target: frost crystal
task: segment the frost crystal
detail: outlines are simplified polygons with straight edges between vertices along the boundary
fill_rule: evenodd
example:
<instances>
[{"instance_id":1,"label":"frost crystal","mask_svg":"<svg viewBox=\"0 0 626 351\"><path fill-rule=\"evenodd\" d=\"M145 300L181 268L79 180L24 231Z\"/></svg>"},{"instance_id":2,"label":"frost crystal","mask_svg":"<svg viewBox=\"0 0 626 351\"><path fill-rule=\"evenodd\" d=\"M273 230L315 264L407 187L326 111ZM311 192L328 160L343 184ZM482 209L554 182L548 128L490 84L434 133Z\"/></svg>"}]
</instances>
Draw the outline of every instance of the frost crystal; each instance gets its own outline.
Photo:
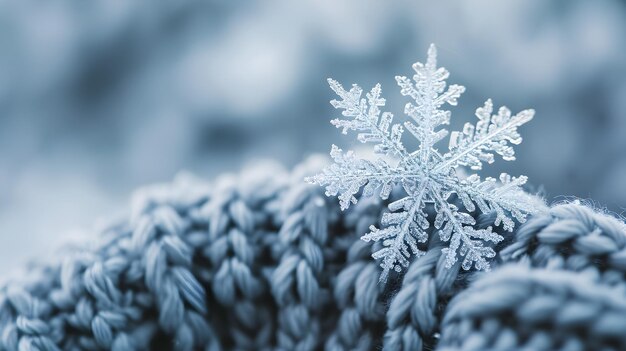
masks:
<instances>
[{"instance_id":1,"label":"frost crystal","mask_svg":"<svg viewBox=\"0 0 626 351\"><path fill-rule=\"evenodd\" d=\"M513 147L523 141L516 129L533 118L534 111L529 109L514 115L504 106L494 113L492 101L488 100L476 111L477 125L466 123L462 132L451 132L448 153L442 154L433 146L448 135L448 131L439 127L449 124L451 112L443 109L445 104L456 105L457 99L466 89L461 85L451 85L446 89L447 70L436 65L436 48L431 44L426 63L415 63L413 80L403 76L395 77L402 94L414 100L406 104L404 111L410 119L402 124L393 123L393 114L380 111L385 104L379 83L363 98L361 88L355 84L348 92L337 81L329 79L330 88L341 98L330 102L336 108L342 110L343 117L330 121L345 134L350 130L357 131L359 142L373 144L375 153L381 155L374 161L358 158L352 151L344 152L333 144L331 152L334 163L306 181L326 186L326 196L338 196L342 210L357 202L357 195L363 187L362 196L370 196L376 191L386 200L395 186L401 186L406 195L402 198L389 204L389 212L382 215L381 228L370 227L371 231L360 238L366 241L382 241L382 248L373 254L374 259L381 259L381 281L386 281L390 270L400 271L408 265L411 254L418 256L425 254L417 244L427 242L430 224L425 211L427 204L434 207L436 214L433 225L442 241L450 243L443 251L448 269L461 257L463 269L468 270L474 265L479 270L489 270L488 258L493 258L496 252L490 247L504 239L490 228L474 229L475 219L469 214L477 209L483 213L496 212L495 225L502 225L505 230L511 231L515 225L514 218L521 222L535 209L520 187L528 180L525 176L513 177L503 173L499 182L492 178L481 179L477 174L461 177L457 172L458 166L466 166L473 170L481 170L483 162L492 163L496 153L509 162L515 159ZM414 151L408 151L401 140L405 129L419 141L419 148ZM462 204L461 209L448 201L454 193Z\"/></svg>"}]
</instances>

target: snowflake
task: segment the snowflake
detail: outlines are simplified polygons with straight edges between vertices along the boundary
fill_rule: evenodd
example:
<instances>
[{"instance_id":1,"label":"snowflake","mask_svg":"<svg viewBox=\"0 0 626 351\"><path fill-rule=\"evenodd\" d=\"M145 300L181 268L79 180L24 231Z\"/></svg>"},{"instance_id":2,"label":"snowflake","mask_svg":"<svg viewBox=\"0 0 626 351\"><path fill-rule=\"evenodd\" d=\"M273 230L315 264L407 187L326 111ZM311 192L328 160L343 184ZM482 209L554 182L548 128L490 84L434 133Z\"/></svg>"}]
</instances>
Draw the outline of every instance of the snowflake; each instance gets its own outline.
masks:
<instances>
[{"instance_id":1,"label":"snowflake","mask_svg":"<svg viewBox=\"0 0 626 351\"><path fill-rule=\"evenodd\" d=\"M345 134L350 130L358 131L358 140L363 143L372 143L378 158L374 160L360 159L352 151L344 152L333 144L331 152L334 163L315 176L307 178L308 182L326 186L326 196L338 196L342 210L357 202L358 193L362 190L362 196L370 196L376 191L386 200L394 187L399 186L406 193L404 197L387 205L390 212L382 214L381 228L370 227L371 231L360 238L365 241L382 241L382 248L373 254L374 259L380 259L383 270L380 279L384 282L392 269L398 272L408 266L411 255L419 256L424 254L417 243L427 243L430 224L425 211L426 205L433 206L436 213L433 224L441 240L450 244L441 251L446 257L446 267L451 268L461 256L463 269L468 270L474 265L476 269L487 271L490 267L487 259L496 256L492 246L504 239L490 228L474 229L475 221L470 214L477 209L483 213L496 212L495 225L511 231L517 221L524 222L527 215L534 212L534 206L521 187L527 180L526 176L512 177L503 172L498 183L494 178L481 179L476 173L465 177L456 171L459 166L466 166L473 170L481 170L484 161L490 164L494 161L494 153L509 161L516 159L512 145L520 144L522 139L516 129L533 118L534 110L529 109L514 115L504 106L494 114L492 101L488 100L475 112L478 119L476 126L466 122L462 132L451 132L448 152L442 155L434 145L448 135L448 131L439 127L449 124L451 113L442 108L445 104L456 105L459 97L466 89L461 85L450 85L446 90L446 81L450 72L436 64L436 48L431 44L426 63L415 63L413 81L403 76L395 77L402 94L414 100L406 104L404 111L410 119L402 124L392 124L393 114L380 110L385 104L385 99L381 97L381 87L378 83L362 99L362 89L355 84L348 92L337 81L329 79L330 88L341 98L330 102L334 107L342 110L343 117L330 121ZM408 151L401 140L405 127L420 144L416 151ZM461 209L448 201L453 193L463 205Z\"/></svg>"}]
</instances>

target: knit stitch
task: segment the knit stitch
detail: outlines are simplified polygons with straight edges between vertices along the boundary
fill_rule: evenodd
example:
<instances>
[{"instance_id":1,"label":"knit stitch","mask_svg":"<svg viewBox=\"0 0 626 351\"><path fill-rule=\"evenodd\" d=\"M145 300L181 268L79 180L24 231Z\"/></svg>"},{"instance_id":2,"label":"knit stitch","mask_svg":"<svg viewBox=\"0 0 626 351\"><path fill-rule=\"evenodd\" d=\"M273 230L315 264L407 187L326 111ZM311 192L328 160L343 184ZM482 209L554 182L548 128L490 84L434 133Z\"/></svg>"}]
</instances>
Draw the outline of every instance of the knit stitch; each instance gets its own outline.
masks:
<instances>
[{"instance_id":1,"label":"knit stitch","mask_svg":"<svg viewBox=\"0 0 626 351\"><path fill-rule=\"evenodd\" d=\"M66 248L51 262L32 265L23 279L9 281L0 288L0 350L142 350L146 349L207 350L430 350L554 350L617 350L626 348L626 225L620 220L579 204L558 205L546 211L537 200L539 211L494 249L500 253L492 272L462 271L457 263L450 269L444 268L443 243L434 238L425 255L413 260L405 273L392 272L386 285L379 283L381 268L370 256L383 245L361 242L358 238L371 224L377 224L388 203L377 197L367 198L343 213L334 200L325 197L321 188L303 183L302 178L317 171L322 163L313 159L289 173L272 163L248 169L238 175L224 175L211 184L189 176L179 176L172 184L147 187L135 193L128 216L99 230L97 244ZM494 224L494 214L476 216L477 230Z\"/></svg>"},{"instance_id":2,"label":"knit stitch","mask_svg":"<svg viewBox=\"0 0 626 351\"><path fill-rule=\"evenodd\" d=\"M532 269L525 265L512 264L501 268L492 274L481 278L467 290L457 295L450 305L444 320L441 350L623 350L626 345L624 330L626 323L626 305L624 285L612 286L602 284L593 272L578 274L546 268Z\"/></svg>"},{"instance_id":3,"label":"knit stitch","mask_svg":"<svg viewBox=\"0 0 626 351\"><path fill-rule=\"evenodd\" d=\"M505 263L496 271L481 277L468 289L458 294L450 304L442 326L442 350L626 350L626 283L625 279L626 267L626 227L622 221L579 204L565 204L553 207L548 213L534 217L517 231L514 243L502 251Z\"/></svg>"}]
</instances>

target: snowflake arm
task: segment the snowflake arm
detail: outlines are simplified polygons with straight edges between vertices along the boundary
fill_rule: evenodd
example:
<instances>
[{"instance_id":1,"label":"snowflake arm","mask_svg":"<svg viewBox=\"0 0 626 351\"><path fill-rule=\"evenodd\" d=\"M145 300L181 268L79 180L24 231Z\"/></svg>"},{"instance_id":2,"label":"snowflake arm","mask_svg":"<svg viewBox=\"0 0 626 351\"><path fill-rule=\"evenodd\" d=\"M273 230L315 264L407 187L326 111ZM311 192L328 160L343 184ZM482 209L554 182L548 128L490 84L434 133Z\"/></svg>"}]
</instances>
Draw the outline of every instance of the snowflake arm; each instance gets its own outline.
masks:
<instances>
[{"instance_id":1,"label":"snowflake arm","mask_svg":"<svg viewBox=\"0 0 626 351\"><path fill-rule=\"evenodd\" d=\"M347 209L350 205L357 202L356 194L364 187L363 195L368 196L372 195L376 189L380 189L380 195L382 199L387 199L391 191L395 185L401 183L403 179L415 177L416 175L401 167L392 167L383 159L379 159L372 161L357 158L355 154L351 151L344 153L336 145L332 145L331 156L335 163L324 169L322 173L314 176L306 178L306 181L326 187L326 196L338 196L342 210Z\"/></svg>"},{"instance_id":2,"label":"snowflake arm","mask_svg":"<svg viewBox=\"0 0 626 351\"><path fill-rule=\"evenodd\" d=\"M346 135L348 130L352 130L359 131L357 139L363 143L371 142L375 144L374 148L375 152L382 154L392 154L402 158L407 158L407 152L400 139L403 133L403 129L401 125L397 124L392 125L393 115L387 111L381 114L380 107L385 105L386 100L380 97L381 92L381 88L380 84L375 85L367 95L366 93L366 99L361 98L363 90L355 83L350 90L346 91L341 84L334 80L329 78L328 82L331 88L342 100L331 100L332 107L343 110L342 114L346 119L337 118L330 122L338 128L342 128L342 133Z\"/></svg>"},{"instance_id":3,"label":"snowflake arm","mask_svg":"<svg viewBox=\"0 0 626 351\"><path fill-rule=\"evenodd\" d=\"M459 181L455 183L448 179L443 180L449 188L458 195L467 211L474 212L476 205L482 213L496 212L496 217L494 224L498 227L501 223L506 231L513 231L515 223L507 213L521 223L525 222L527 215L537 212L536 204L521 187L527 182L527 176L512 177L506 173L502 173L499 178L500 182L493 178L489 177L481 181L480 177L474 174L467 178Z\"/></svg>"},{"instance_id":4,"label":"snowflake arm","mask_svg":"<svg viewBox=\"0 0 626 351\"><path fill-rule=\"evenodd\" d=\"M432 43L428 51L427 62L423 64L419 62L412 65L415 72L413 77L414 83L405 76L395 76L396 80L401 89L401 94L412 98L416 104L410 102L405 105L405 114L411 117L412 121L406 121L404 125L414 137L420 141L419 154L420 162L424 165L428 164L433 145L445 137L448 133L446 129L435 130L439 126L449 124L451 112L439 109L442 105L447 104L455 106L460 95L465 91L465 87L458 85L451 85L445 93L446 81L450 74L444 67L437 67L436 48Z\"/></svg>"},{"instance_id":5,"label":"snowflake arm","mask_svg":"<svg viewBox=\"0 0 626 351\"><path fill-rule=\"evenodd\" d=\"M490 247L484 246L484 242L488 242L497 243L503 240L503 237L493 232L491 227L484 229L474 229L475 219L468 214L459 211L456 206L447 202L438 191L433 191L435 206L438 209L435 221L435 228L440 229L439 234L442 241L450 241L449 247L442 249L442 253L446 256L446 267L450 268L456 263L458 254L464 258L462 265L463 269L469 270L474 263L478 270L489 270L490 266L487 259L495 257L495 251Z\"/></svg>"},{"instance_id":6,"label":"snowflake arm","mask_svg":"<svg viewBox=\"0 0 626 351\"><path fill-rule=\"evenodd\" d=\"M379 229L374 226L370 226L370 233L364 235L360 238L366 242L373 241L382 241L383 247L371 256L375 259L382 259L381 267L383 268L380 278L381 283L386 281L389 273L392 269L399 273L403 267L408 266L411 253L417 257L421 256L425 253L418 248L418 242L422 243L427 241L428 236L425 232L430 226L423 209L425 205L424 199L428 188L428 180L418 186L414 193L400 200L394 202L389 205L390 212L383 214L381 223L385 228Z\"/></svg>"},{"instance_id":7,"label":"snowflake arm","mask_svg":"<svg viewBox=\"0 0 626 351\"><path fill-rule=\"evenodd\" d=\"M534 115L534 110L530 109L522 111L511 117L511 111L505 107L501 107L497 114L493 115L493 102L488 98L483 107L476 109L476 115L479 120L475 126L470 123L466 123L462 132L455 132L451 134L449 147L450 152L444 155L444 161L440 163L434 168L434 172L444 172L459 165L468 166L474 170L482 170L482 162L494 163L494 152L502 156L504 160L509 161L515 160L514 150L510 144L517 145L521 143L522 139L516 128L531 120Z\"/></svg>"}]
</instances>

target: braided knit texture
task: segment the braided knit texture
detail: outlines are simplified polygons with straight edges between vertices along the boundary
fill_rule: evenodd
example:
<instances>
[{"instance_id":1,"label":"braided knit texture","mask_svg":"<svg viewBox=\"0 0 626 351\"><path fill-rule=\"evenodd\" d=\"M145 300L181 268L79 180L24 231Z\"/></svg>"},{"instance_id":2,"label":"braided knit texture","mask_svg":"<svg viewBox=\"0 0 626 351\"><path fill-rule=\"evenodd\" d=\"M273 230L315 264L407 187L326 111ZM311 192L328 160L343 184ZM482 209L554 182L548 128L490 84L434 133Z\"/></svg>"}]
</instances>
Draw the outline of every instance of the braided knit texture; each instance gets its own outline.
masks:
<instances>
[{"instance_id":1,"label":"braided knit texture","mask_svg":"<svg viewBox=\"0 0 626 351\"><path fill-rule=\"evenodd\" d=\"M539 212L513 233L498 232L507 238L495 248L499 254L491 272L465 272L457 265L447 270L441 250L445 246L432 234L425 255L415 259L405 273L392 273L387 284L378 283L382 268L371 257L381 243L365 243L358 238L379 220L387 204L375 196L363 200L343 213L334 198L327 198L319 187L304 184L303 178L318 171L324 161L312 158L289 173L276 164L264 164L208 182L183 174L170 183L142 188L133 197L128 215L98 230L87 244L63 248L51 262L31 264L23 277L5 282L0 288L0 350L301 350L626 350L626 225L619 219L579 204L563 204L548 208L538 199ZM494 225L494 215L477 215L477 229Z\"/></svg>"}]
</instances>

